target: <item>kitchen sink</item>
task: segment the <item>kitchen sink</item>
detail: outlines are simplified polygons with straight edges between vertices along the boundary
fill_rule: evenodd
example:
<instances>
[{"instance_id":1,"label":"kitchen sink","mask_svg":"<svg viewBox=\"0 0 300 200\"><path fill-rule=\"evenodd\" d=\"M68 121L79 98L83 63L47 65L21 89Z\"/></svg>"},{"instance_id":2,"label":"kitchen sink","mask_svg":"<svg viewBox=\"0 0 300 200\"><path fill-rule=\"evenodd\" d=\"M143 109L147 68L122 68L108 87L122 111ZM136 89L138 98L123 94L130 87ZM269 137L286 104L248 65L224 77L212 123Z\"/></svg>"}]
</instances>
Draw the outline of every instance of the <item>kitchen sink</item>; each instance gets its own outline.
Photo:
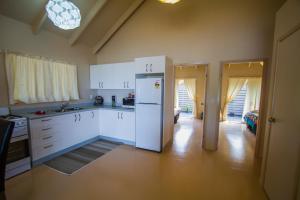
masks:
<instances>
[{"instance_id":1,"label":"kitchen sink","mask_svg":"<svg viewBox=\"0 0 300 200\"><path fill-rule=\"evenodd\" d=\"M65 112L74 111L81 110L84 108L76 107L72 107L74 108L69 108L63 109L55 110L55 112Z\"/></svg>"}]
</instances>

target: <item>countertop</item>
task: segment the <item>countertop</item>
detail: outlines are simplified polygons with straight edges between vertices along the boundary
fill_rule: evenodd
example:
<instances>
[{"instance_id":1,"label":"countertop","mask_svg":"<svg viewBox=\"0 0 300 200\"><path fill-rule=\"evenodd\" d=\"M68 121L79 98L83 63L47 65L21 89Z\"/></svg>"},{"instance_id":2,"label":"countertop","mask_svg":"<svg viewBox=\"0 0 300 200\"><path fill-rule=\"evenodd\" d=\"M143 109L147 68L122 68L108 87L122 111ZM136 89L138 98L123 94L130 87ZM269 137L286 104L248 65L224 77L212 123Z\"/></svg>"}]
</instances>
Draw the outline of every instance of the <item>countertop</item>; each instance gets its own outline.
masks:
<instances>
[{"instance_id":1,"label":"countertop","mask_svg":"<svg viewBox=\"0 0 300 200\"><path fill-rule=\"evenodd\" d=\"M63 112L56 112L53 110L46 111L46 114L42 115L38 115L33 112L18 112L12 113L15 115L25 117L29 119L29 120L36 119L51 117L56 116L62 115L75 113L82 112L90 110L106 109L111 110L117 110L127 112L133 112L136 110L133 108L126 108L119 106L113 107L108 105L105 105L101 106L78 106L82 109L69 111Z\"/></svg>"}]
</instances>

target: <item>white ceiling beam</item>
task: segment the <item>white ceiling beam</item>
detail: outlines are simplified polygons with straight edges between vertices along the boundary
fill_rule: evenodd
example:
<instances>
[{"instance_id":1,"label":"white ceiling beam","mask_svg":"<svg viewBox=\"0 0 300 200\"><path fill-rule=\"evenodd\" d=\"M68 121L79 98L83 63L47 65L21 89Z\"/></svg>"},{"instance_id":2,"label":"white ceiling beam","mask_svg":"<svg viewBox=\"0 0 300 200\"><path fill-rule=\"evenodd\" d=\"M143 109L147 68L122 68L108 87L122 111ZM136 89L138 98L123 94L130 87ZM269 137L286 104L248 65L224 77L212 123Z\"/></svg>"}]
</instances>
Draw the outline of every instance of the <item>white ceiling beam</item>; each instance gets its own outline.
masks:
<instances>
[{"instance_id":1,"label":"white ceiling beam","mask_svg":"<svg viewBox=\"0 0 300 200\"><path fill-rule=\"evenodd\" d=\"M93 6L89 12L86 16L79 28L75 31L74 31L69 40L69 44L72 45L74 45L77 41L81 35L87 27L92 21L99 12L104 6L106 4L107 0L97 0L95 4Z\"/></svg>"},{"instance_id":2,"label":"white ceiling beam","mask_svg":"<svg viewBox=\"0 0 300 200\"><path fill-rule=\"evenodd\" d=\"M106 33L103 38L100 39L94 47L93 49L93 53L96 54L111 38L119 29L133 14L142 4L145 0L135 0L130 6L121 16L117 21Z\"/></svg>"},{"instance_id":3,"label":"white ceiling beam","mask_svg":"<svg viewBox=\"0 0 300 200\"><path fill-rule=\"evenodd\" d=\"M41 29L47 18L47 13L46 15L45 7L43 7L43 8L38 15L34 20L32 23L32 31L34 34L38 34Z\"/></svg>"}]
</instances>

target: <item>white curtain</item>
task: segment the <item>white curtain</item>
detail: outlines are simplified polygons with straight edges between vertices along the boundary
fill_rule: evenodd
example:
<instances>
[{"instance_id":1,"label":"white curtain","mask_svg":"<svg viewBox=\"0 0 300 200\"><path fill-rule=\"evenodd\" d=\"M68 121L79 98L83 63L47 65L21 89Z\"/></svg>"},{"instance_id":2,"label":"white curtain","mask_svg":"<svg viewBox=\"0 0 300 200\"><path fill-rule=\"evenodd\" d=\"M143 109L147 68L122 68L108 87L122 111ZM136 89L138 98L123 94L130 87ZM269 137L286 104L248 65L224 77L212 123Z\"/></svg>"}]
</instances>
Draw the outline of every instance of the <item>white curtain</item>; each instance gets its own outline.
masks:
<instances>
[{"instance_id":1,"label":"white curtain","mask_svg":"<svg viewBox=\"0 0 300 200\"><path fill-rule=\"evenodd\" d=\"M247 83L247 90L245 100L244 108L243 113L243 117L247 112L255 110L259 110L260 103L261 91L262 78L248 78Z\"/></svg>"},{"instance_id":2,"label":"white curtain","mask_svg":"<svg viewBox=\"0 0 300 200\"><path fill-rule=\"evenodd\" d=\"M189 97L193 102L193 113L194 117L197 117L197 110L196 93L196 79L184 79L184 84L187 90Z\"/></svg>"},{"instance_id":3,"label":"white curtain","mask_svg":"<svg viewBox=\"0 0 300 200\"><path fill-rule=\"evenodd\" d=\"M174 103L174 107L177 108L179 107L178 95L178 91L179 81L181 80L177 79L175 81L175 88Z\"/></svg>"},{"instance_id":4,"label":"white curtain","mask_svg":"<svg viewBox=\"0 0 300 200\"><path fill-rule=\"evenodd\" d=\"M77 69L75 65L66 64L55 62L49 60L14 54L12 53L5 53L5 59L7 76L9 89L9 98L10 104L20 103L18 102L27 103L49 102L58 101L79 100L77 81Z\"/></svg>"},{"instance_id":5,"label":"white curtain","mask_svg":"<svg viewBox=\"0 0 300 200\"><path fill-rule=\"evenodd\" d=\"M228 85L228 87L225 101L221 108L221 120L223 121L227 119L227 109L228 105L235 97L239 92L246 82L248 80L245 78L229 78Z\"/></svg>"}]
</instances>

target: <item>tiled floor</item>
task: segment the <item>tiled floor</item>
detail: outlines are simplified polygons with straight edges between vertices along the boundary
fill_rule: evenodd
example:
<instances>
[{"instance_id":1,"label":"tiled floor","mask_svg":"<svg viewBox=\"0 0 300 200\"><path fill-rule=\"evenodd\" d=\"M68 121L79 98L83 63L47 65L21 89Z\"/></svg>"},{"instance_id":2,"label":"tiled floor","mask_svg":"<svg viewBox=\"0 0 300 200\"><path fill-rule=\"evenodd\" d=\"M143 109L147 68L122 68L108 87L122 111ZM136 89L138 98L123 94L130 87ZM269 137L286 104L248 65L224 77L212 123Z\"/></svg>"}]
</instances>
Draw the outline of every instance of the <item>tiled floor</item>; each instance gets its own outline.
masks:
<instances>
[{"instance_id":1,"label":"tiled floor","mask_svg":"<svg viewBox=\"0 0 300 200\"><path fill-rule=\"evenodd\" d=\"M109 200L127 199L134 200L157 200L161 199L172 200L182 199L187 200L197 199L210 200L220 199L225 200L241 200L246 199L253 200L266 199L263 191L258 182L257 169L253 158L255 141L254 135L250 133L240 124L221 123L219 150L215 152L204 151L201 146L202 138L202 125L201 121L188 118L181 118L176 126L176 132L174 136L174 143L162 154L155 153L137 149L129 146L122 146L113 150L71 176L63 175L44 166L40 166L22 175L7 181L7 200L49 200L81 200L85 199L90 200L98 199Z\"/></svg>"}]
</instances>

